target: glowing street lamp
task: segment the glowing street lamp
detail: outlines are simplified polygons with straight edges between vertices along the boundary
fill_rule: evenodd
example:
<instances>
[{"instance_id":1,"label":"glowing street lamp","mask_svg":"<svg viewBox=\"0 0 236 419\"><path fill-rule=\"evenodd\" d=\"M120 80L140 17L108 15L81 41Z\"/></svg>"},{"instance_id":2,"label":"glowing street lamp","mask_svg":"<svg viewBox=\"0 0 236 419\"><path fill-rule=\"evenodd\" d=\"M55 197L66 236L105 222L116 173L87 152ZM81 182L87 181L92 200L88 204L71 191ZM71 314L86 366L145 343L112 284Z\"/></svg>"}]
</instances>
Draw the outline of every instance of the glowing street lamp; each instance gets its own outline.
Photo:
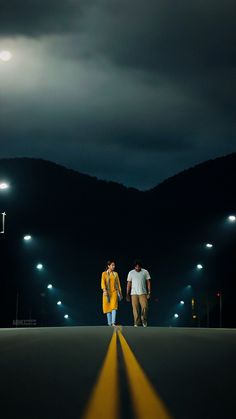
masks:
<instances>
[{"instance_id":1,"label":"glowing street lamp","mask_svg":"<svg viewBox=\"0 0 236 419\"><path fill-rule=\"evenodd\" d=\"M198 270L202 270L203 269L203 265L202 264L198 264L197 267Z\"/></svg>"},{"instance_id":2,"label":"glowing street lamp","mask_svg":"<svg viewBox=\"0 0 236 419\"><path fill-rule=\"evenodd\" d=\"M65 319L68 319L69 317L68 313L67 315L66 313L64 316Z\"/></svg>"},{"instance_id":3,"label":"glowing street lamp","mask_svg":"<svg viewBox=\"0 0 236 419\"><path fill-rule=\"evenodd\" d=\"M36 266L37 270L42 270L43 269L43 265L40 263L39 262Z\"/></svg>"},{"instance_id":4,"label":"glowing street lamp","mask_svg":"<svg viewBox=\"0 0 236 419\"><path fill-rule=\"evenodd\" d=\"M177 319L179 316L176 312L174 315L174 319L175 317Z\"/></svg>"},{"instance_id":5,"label":"glowing street lamp","mask_svg":"<svg viewBox=\"0 0 236 419\"><path fill-rule=\"evenodd\" d=\"M25 235L24 237L24 241L30 241L32 238L32 236L30 235Z\"/></svg>"},{"instance_id":6,"label":"glowing street lamp","mask_svg":"<svg viewBox=\"0 0 236 419\"><path fill-rule=\"evenodd\" d=\"M52 289L53 288L52 284L48 284L47 287L48 289Z\"/></svg>"},{"instance_id":7,"label":"glowing street lamp","mask_svg":"<svg viewBox=\"0 0 236 419\"><path fill-rule=\"evenodd\" d=\"M206 248L212 248L213 246L213 244L211 243L207 243L206 246Z\"/></svg>"},{"instance_id":8,"label":"glowing street lamp","mask_svg":"<svg viewBox=\"0 0 236 419\"><path fill-rule=\"evenodd\" d=\"M58 306L61 306L62 304L61 300L60 302L59 300L57 303Z\"/></svg>"},{"instance_id":9,"label":"glowing street lamp","mask_svg":"<svg viewBox=\"0 0 236 419\"><path fill-rule=\"evenodd\" d=\"M181 300L180 303L182 305L184 305L185 304L183 300Z\"/></svg>"},{"instance_id":10,"label":"glowing street lamp","mask_svg":"<svg viewBox=\"0 0 236 419\"><path fill-rule=\"evenodd\" d=\"M5 190L9 188L9 184L5 182L0 182L0 190Z\"/></svg>"},{"instance_id":11,"label":"glowing street lamp","mask_svg":"<svg viewBox=\"0 0 236 419\"><path fill-rule=\"evenodd\" d=\"M228 218L229 221L231 222L235 222L236 220L236 216L234 215L230 215Z\"/></svg>"}]
</instances>

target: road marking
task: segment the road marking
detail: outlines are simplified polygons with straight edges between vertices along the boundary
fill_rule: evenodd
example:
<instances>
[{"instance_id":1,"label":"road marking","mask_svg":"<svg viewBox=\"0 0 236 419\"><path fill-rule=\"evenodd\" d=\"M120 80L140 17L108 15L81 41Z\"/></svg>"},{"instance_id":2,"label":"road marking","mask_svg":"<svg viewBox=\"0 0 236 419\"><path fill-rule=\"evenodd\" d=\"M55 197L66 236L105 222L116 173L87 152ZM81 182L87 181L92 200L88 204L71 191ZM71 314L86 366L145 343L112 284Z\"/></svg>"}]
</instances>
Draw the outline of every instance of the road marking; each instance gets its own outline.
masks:
<instances>
[{"instance_id":1,"label":"road marking","mask_svg":"<svg viewBox=\"0 0 236 419\"><path fill-rule=\"evenodd\" d=\"M117 345L117 335L116 331L114 331L105 359L96 384L93 391L87 407L84 414L83 419L93 419L97 418L102 419L119 419L119 398L118 375L118 368Z\"/></svg>"},{"instance_id":2,"label":"road marking","mask_svg":"<svg viewBox=\"0 0 236 419\"><path fill-rule=\"evenodd\" d=\"M156 392L136 358L120 330L118 330L118 334L121 345L125 363L133 407L136 419L171 419L171 415L170 415L161 399Z\"/></svg>"}]
</instances>

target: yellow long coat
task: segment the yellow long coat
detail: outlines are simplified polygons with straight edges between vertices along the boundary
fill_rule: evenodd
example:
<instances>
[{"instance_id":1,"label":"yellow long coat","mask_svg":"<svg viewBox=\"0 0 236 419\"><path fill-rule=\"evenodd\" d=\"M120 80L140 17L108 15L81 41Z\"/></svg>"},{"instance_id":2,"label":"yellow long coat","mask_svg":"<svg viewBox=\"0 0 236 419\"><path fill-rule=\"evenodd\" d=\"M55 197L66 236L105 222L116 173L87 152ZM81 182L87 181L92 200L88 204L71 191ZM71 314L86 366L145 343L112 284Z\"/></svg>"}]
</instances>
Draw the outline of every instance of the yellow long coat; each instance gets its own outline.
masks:
<instances>
[{"instance_id":1,"label":"yellow long coat","mask_svg":"<svg viewBox=\"0 0 236 419\"><path fill-rule=\"evenodd\" d=\"M110 282L108 279L108 275L107 271L106 271L102 273L101 284L101 288L107 290L109 295L109 302L107 296L103 296L103 313L108 313L115 309L116 311L118 308L118 291L120 294L122 293L121 288L119 277L117 272L111 272L110 275Z\"/></svg>"}]
</instances>

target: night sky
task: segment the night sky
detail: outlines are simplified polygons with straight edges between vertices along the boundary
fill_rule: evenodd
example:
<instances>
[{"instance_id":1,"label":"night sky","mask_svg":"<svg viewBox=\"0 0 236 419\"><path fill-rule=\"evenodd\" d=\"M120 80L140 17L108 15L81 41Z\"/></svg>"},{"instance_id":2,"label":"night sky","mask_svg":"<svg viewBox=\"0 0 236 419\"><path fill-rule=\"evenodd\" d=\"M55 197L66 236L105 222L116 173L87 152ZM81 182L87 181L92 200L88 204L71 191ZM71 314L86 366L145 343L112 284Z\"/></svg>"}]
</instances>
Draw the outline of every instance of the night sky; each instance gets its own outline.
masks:
<instances>
[{"instance_id":1,"label":"night sky","mask_svg":"<svg viewBox=\"0 0 236 419\"><path fill-rule=\"evenodd\" d=\"M236 19L235 0L184 0L180 2L173 0L20 0L0 0L0 51L6 50L11 52L13 58L7 62L0 60L0 135L1 157L31 156L49 159L85 173L144 189L152 187L166 178L201 161L235 151L235 97L236 79L235 75Z\"/></svg>"}]
</instances>

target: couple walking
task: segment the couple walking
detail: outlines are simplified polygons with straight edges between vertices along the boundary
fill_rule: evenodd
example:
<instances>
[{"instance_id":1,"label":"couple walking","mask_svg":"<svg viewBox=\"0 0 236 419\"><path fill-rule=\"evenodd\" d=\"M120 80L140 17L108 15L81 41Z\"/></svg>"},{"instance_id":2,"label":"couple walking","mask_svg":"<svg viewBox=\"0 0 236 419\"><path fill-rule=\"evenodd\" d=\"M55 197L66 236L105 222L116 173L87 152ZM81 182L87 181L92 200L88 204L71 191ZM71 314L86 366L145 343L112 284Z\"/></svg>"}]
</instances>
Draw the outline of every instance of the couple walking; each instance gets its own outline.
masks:
<instances>
[{"instance_id":1,"label":"couple walking","mask_svg":"<svg viewBox=\"0 0 236 419\"><path fill-rule=\"evenodd\" d=\"M147 325L148 303L151 293L151 279L148 271L142 268L142 265L140 261L136 261L134 265L134 269L129 272L127 279L127 287L126 300L129 302L131 298L134 320L134 326L137 327L143 325L145 328ZM109 326L116 324L116 316L119 302L123 299L121 286L118 273L115 270L115 261L112 260L107 262L107 270L102 273L101 286L103 293L103 311L107 316L107 321Z\"/></svg>"}]
</instances>

